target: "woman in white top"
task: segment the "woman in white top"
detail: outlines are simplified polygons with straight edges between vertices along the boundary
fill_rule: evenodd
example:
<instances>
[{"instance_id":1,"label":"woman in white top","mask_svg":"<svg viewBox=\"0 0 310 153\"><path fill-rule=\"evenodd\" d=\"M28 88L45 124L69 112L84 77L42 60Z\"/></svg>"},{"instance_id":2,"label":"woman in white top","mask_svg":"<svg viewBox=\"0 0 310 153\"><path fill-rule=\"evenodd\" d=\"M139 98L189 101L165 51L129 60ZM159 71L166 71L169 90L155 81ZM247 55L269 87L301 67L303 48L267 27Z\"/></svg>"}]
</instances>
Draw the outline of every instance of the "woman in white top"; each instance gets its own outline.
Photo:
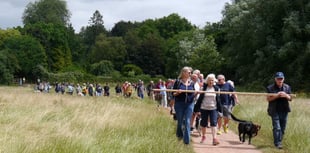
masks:
<instances>
[{"instance_id":1,"label":"woman in white top","mask_svg":"<svg viewBox=\"0 0 310 153\"><path fill-rule=\"evenodd\" d=\"M209 74L206 79L206 82L203 86L203 91L208 91L205 93L201 93L195 107L200 110L201 116L201 122L200 124L202 128L202 136L201 143L205 143L204 142L206 138L206 128L208 124L208 117L210 117L211 133L212 133L213 141L213 145L217 145L220 143L219 142L216 137L217 127L216 129L217 123L218 113L217 109L218 107L217 105L219 101L219 96L215 93L213 92L218 91L219 88L216 86L214 84L215 79L215 75L213 74Z\"/></svg>"}]
</instances>

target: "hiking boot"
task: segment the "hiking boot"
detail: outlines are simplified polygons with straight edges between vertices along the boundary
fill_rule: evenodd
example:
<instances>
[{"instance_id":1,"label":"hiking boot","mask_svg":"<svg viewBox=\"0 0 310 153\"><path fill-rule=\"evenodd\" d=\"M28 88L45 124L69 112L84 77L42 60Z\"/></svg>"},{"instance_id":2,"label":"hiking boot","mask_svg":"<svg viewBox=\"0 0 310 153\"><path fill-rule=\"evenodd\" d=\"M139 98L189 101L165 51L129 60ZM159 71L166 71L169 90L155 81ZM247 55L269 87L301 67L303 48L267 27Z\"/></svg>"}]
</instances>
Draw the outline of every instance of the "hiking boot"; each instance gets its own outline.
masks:
<instances>
[{"instance_id":1,"label":"hiking boot","mask_svg":"<svg viewBox=\"0 0 310 153\"><path fill-rule=\"evenodd\" d=\"M218 140L217 139L213 139L213 145L217 145L220 144Z\"/></svg>"},{"instance_id":2,"label":"hiking boot","mask_svg":"<svg viewBox=\"0 0 310 153\"><path fill-rule=\"evenodd\" d=\"M202 138L200 142L200 143L204 143L206 138L205 136L202 136Z\"/></svg>"},{"instance_id":3,"label":"hiking boot","mask_svg":"<svg viewBox=\"0 0 310 153\"><path fill-rule=\"evenodd\" d=\"M219 130L217 133L217 135L221 135L223 133Z\"/></svg>"}]
</instances>

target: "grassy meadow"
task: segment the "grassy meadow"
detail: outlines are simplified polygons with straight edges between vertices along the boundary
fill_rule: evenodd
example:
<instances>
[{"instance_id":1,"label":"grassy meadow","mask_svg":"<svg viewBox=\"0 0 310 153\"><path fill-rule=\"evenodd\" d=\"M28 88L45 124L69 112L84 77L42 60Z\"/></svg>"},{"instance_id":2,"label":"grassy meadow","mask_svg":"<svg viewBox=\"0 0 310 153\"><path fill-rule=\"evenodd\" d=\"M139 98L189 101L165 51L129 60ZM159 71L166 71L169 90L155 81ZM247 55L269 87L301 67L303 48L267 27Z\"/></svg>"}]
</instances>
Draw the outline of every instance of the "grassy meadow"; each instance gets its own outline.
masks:
<instances>
[{"instance_id":1,"label":"grassy meadow","mask_svg":"<svg viewBox=\"0 0 310 153\"><path fill-rule=\"evenodd\" d=\"M31 88L23 87L0 87L0 153L112 153L193 153L193 149L185 145L175 137L175 124L168 112L162 109L158 112L155 102L146 99L142 100L135 98L128 98L118 97L112 92L111 97L82 97L66 95L58 95L54 93L34 93ZM265 153L306 153L310 152L310 131L308 126L310 125L310 99L294 99L291 105L293 111L289 114L289 118L286 132L283 143L284 149L282 150L275 149L273 144L271 119L267 114L267 103L265 97L261 96L238 96L241 104L234 107L234 113L238 118L243 119L250 120L263 126L257 137L253 138L252 143ZM231 130L237 131L237 123L231 122L230 127Z\"/></svg>"},{"instance_id":2,"label":"grassy meadow","mask_svg":"<svg viewBox=\"0 0 310 153\"><path fill-rule=\"evenodd\" d=\"M82 97L66 95L58 95L54 93L34 93L30 88L20 87L0 87L0 152L3 153L125 153L173 153L193 153L193 148L186 146L175 137L175 124L168 112L163 110L158 111L155 103L147 99L141 100L134 98L130 98L116 97L112 92L112 97Z\"/></svg>"},{"instance_id":3,"label":"grassy meadow","mask_svg":"<svg viewBox=\"0 0 310 153\"><path fill-rule=\"evenodd\" d=\"M258 136L252 139L252 143L259 149L265 153L310 153L310 127L309 129L310 121L310 99L294 99L290 104L292 112L289 113L287 126L283 141L283 150L276 149L273 144L272 125L270 116L268 116L267 111L268 102L266 101L266 97L262 96L259 97L255 96L238 96L241 104L236 106L233 111L233 114L239 118L243 119L250 120L261 125L261 129L258 134ZM232 122L230 125L233 130L237 133L237 123Z\"/></svg>"}]
</instances>

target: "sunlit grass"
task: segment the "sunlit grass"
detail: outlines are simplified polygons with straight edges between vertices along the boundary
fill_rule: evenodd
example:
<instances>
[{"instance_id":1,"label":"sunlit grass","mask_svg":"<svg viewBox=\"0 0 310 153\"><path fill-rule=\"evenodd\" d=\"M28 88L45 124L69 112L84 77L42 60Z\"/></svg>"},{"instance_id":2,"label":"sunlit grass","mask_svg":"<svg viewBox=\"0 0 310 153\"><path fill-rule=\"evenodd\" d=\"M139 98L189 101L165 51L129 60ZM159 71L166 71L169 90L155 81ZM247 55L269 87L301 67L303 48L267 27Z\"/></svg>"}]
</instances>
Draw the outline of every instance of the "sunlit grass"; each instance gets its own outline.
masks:
<instances>
[{"instance_id":1,"label":"sunlit grass","mask_svg":"<svg viewBox=\"0 0 310 153\"><path fill-rule=\"evenodd\" d=\"M162 153L181 152L193 152L192 148L184 145L175 138L175 123L167 113L167 111L158 111L154 102L150 101L146 99L140 100L136 98L110 97L82 97L65 95L34 93L30 89L20 87L16 88L6 87L0 87L0 152L11 153L16 153L20 152L27 153L66 153L70 152L75 153L94 153L104 152L111 153L121 153L125 152L130 153L151 153L158 152Z\"/></svg>"},{"instance_id":2,"label":"sunlit grass","mask_svg":"<svg viewBox=\"0 0 310 153\"><path fill-rule=\"evenodd\" d=\"M234 109L233 113L239 118L254 121L252 122L259 123L262 127L259 132L258 136L253 139L252 143L257 146L257 148L261 150L265 153L287 152L288 153L310 153L310 131L309 127L310 123L310 108L310 99L295 99L290 103L292 111L293 112L289 113L287 126L286 131L283 142L284 149L280 150L276 149L273 144L272 125L270 116L268 116L267 111L268 102L266 101L266 97L248 96L239 96L239 98L241 105L237 105ZM237 124L232 123L233 128L237 133Z\"/></svg>"},{"instance_id":3,"label":"sunlit grass","mask_svg":"<svg viewBox=\"0 0 310 153\"><path fill-rule=\"evenodd\" d=\"M0 87L0 152L9 153L82 153L124 153L122 152L131 153L193 153L193 148L184 146L182 142L177 140L175 136L175 123L167 113L167 111L158 111L155 102L149 101L148 99L140 100L136 98L129 98L117 97L112 94L112 97L82 97L65 95L34 93L30 88L16 87ZM239 118L252 121L259 124L263 127L259 132L258 136L253 139L252 143L265 153L283 152L290 153L306 153L310 152L309 143L310 131L308 127L310 123L310 108L309 110L310 102L308 99L295 99L291 104L292 111L289 115L289 119L283 144L285 149L279 150L273 146L272 129L271 120L267 113L267 103L265 97L258 96L239 96L241 105L234 107L234 114ZM237 132L237 124L232 122L229 128Z\"/></svg>"}]
</instances>

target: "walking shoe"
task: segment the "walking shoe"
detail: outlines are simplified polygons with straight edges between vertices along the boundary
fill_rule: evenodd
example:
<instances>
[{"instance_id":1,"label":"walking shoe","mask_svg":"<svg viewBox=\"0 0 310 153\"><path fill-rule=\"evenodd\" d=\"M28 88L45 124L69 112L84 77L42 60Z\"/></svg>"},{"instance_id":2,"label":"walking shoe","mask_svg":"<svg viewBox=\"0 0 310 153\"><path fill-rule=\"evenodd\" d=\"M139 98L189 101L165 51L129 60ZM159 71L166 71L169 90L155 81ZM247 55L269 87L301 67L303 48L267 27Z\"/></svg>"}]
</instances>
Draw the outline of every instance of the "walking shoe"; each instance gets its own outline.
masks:
<instances>
[{"instance_id":1,"label":"walking shoe","mask_svg":"<svg viewBox=\"0 0 310 153\"><path fill-rule=\"evenodd\" d=\"M282 149L284 147L280 144L275 146L279 149Z\"/></svg>"},{"instance_id":2,"label":"walking shoe","mask_svg":"<svg viewBox=\"0 0 310 153\"><path fill-rule=\"evenodd\" d=\"M223 133L219 130L217 133L217 135L221 135Z\"/></svg>"},{"instance_id":3,"label":"walking shoe","mask_svg":"<svg viewBox=\"0 0 310 153\"><path fill-rule=\"evenodd\" d=\"M213 145L217 145L220 144L218 140L217 139L213 139Z\"/></svg>"},{"instance_id":4,"label":"walking shoe","mask_svg":"<svg viewBox=\"0 0 310 153\"><path fill-rule=\"evenodd\" d=\"M205 136L202 136L202 138L200 142L200 143L204 143L204 142L206 138Z\"/></svg>"},{"instance_id":5,"label":"walking shoe","mask_svg":"<svg viewBox=\"0 0 310 153\"><path fill-rule=\"evenodd\" d=\"M228 133L228 126L224 126L223 129L224 127L224 132L227 133Z\"/></svg>"}]
</instances>

